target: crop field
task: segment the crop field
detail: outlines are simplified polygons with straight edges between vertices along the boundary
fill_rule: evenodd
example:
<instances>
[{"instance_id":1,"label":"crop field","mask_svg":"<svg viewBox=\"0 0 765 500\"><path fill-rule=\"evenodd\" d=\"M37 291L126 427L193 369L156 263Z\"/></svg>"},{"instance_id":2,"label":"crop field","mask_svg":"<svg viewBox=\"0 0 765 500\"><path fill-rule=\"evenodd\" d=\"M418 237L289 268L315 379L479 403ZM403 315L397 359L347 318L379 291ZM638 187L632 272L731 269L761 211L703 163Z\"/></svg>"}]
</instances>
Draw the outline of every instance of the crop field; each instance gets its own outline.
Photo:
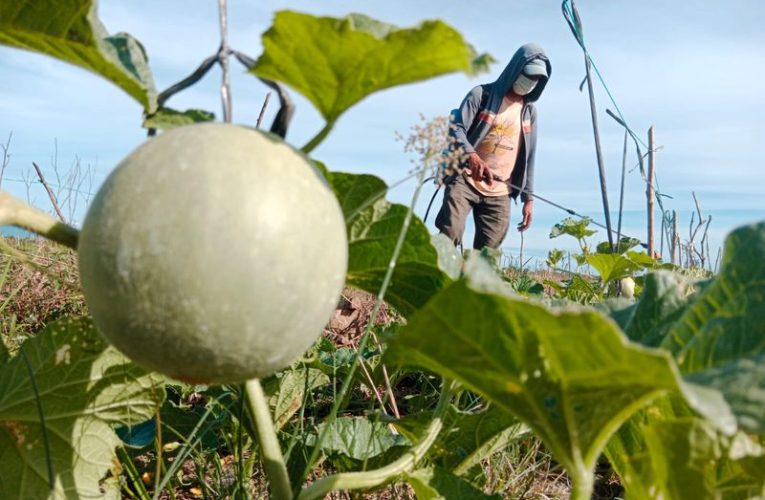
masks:
<instances>
[{"instance_id":1,"label":"crop field","mask_svg":"<svg viewBox=\"0 0 765 500\"><path fill-rule=\"evenodd\" d=\"M663 258L654 246L610 227L572 211L550 229L549 238L577 245L572 254L551 247L545 263L533 270L491 249L464 250L443 234L433 234L415 211L423 185L453 172L461 159L451 146L448 118L424 119L399 139L416 164L407 177L417 182L409 204L392 202L387 182L374 174L341 172L311 156L347 110L378 91L451 73L478 74L493 62L442 20L426 21L413 28L398 28L358 13L337 19L281 10L262 37L263 53L255 59L228 46L225 0L220 0L221 47L183 80L161 92L156 90L144 47L128 33L109 34L98 17L95 0L74 0L64 3L0 0L0 44L53 57L93 72L140 103L147 139L115 168L90 199L83 221L74 221L76 199L54 192L35 163L53 210L50 214L0 187L0 225L28 232L0 239L0 499L425 499L644 499L685 500L765 498L765 221L730 231L716 261L707 240L710 218L691 219L691 238L682 243L649 180L648 205L658 200L670 257ZM280 106L270 127L232 124L229 62L266 84ZM168 98L193 86L216 64L222 68L222 122L203 109L176 110L167 106ZM285 140L295 108L289 93L296 92L317 109L324 125L300 148ZM564 0L561 7L577 42L587 55L575 2ZM0 182L12 150L5 144ZM77 192L79 172L69 182L69 195Z\"/></svg>"}]
</instances>

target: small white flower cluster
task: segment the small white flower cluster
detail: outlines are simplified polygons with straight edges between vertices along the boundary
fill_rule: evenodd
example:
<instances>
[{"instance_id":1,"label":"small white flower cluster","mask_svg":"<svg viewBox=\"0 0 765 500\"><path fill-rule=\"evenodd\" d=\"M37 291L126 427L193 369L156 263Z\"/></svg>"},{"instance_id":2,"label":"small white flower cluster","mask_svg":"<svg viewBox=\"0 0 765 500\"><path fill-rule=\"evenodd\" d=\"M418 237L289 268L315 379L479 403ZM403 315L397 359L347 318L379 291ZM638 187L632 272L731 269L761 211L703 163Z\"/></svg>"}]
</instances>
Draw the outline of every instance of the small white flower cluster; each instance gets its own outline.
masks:
<instances>
[{"instance_id":1,"label":"small white flower cluster","mask_svg":"<svg viewBox=\"0 0 765 500\"><path fill-rule=\"evenodd\" d=\"M458 171L460 164L464 162L464 155L460 149L455 147L455 139L449 132L451 122L449 117L441 116L430 119L421 114L419 123L412 126L408 138L396 132L396 140L404 143L404 151L415 154L418 158L411 160L415 167L410 174L425 171L434 178L437 184L442 184L445 178Z\"/></svg>"}]
</instances>

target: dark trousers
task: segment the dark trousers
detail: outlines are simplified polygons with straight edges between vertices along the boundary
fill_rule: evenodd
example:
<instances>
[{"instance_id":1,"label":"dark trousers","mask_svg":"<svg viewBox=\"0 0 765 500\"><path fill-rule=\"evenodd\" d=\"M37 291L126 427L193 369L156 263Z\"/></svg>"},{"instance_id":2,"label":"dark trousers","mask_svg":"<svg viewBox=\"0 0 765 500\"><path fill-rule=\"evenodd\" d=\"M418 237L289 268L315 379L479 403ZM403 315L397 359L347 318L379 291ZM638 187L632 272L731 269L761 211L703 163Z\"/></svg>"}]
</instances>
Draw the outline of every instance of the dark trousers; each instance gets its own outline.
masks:
<instances>
[{"instance_id":1,"label":"dark trousers","mask_svg":"<svg viewBox=\"0 0 765 500\"><path fill-rule=\"evenodd\" d=\"M436 218L435 224L441 233L445 234L457 245L461 244L468 214L472 209L475 226L475 233L473 248L478 249L489 247L495 249L499 248L507 233L510 219L510 196L487 196L482 194L471 185L467 181L462 175L457 175L455 180L446 186L442 206Z\"/></svg>"}]
</instances>

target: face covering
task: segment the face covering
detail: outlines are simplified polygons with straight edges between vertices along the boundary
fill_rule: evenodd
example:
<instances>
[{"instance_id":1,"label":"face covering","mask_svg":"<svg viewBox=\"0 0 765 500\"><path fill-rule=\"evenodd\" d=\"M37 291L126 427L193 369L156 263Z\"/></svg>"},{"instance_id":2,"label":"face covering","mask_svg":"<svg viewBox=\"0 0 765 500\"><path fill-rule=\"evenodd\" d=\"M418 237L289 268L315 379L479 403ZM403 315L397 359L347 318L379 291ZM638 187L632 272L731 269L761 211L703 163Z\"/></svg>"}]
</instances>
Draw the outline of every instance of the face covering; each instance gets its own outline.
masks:
<instances>
[{"instance_id":1,"label":"face covering","mask_svg":"<svg viewBox=\"0 0 765 500\"><path fill-rule=\"evenodd\" d=\"M524 96L530 93L537 86L537 81L530 78L523 74L518 76L518 77L514 84L513 83L512 89L516 94L520 96Z\"/></svg>"}]
</instances>

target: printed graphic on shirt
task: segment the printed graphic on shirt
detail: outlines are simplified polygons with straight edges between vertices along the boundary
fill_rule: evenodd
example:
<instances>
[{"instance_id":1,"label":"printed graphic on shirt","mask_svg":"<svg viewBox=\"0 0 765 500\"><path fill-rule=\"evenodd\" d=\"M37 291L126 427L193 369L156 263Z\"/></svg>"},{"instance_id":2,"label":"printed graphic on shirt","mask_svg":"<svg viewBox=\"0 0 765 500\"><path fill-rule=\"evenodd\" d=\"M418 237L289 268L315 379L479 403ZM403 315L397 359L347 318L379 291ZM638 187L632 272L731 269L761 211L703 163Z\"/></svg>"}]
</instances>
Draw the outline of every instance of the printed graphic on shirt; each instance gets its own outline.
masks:
<instances>
[{"instance_id":1,"label":"printed graphic on shirt","mask_svg":"<svg viewBox=\"0 0 765 500\"><path fill-rule=\"evenodd\" d=\"M503 180L510 179L517 157L520 143L522 126L521 119L521 113L523 105L522 99L506 99L499 111L495 117L492 128L484 139L476 148L476 152L488 165L493 175ZM481 193L491 196L509 195L509 188L506 182L494 180L491 186L484 181L476 182L470 179L470 183Z\"/></svg>"}]
</instances>

